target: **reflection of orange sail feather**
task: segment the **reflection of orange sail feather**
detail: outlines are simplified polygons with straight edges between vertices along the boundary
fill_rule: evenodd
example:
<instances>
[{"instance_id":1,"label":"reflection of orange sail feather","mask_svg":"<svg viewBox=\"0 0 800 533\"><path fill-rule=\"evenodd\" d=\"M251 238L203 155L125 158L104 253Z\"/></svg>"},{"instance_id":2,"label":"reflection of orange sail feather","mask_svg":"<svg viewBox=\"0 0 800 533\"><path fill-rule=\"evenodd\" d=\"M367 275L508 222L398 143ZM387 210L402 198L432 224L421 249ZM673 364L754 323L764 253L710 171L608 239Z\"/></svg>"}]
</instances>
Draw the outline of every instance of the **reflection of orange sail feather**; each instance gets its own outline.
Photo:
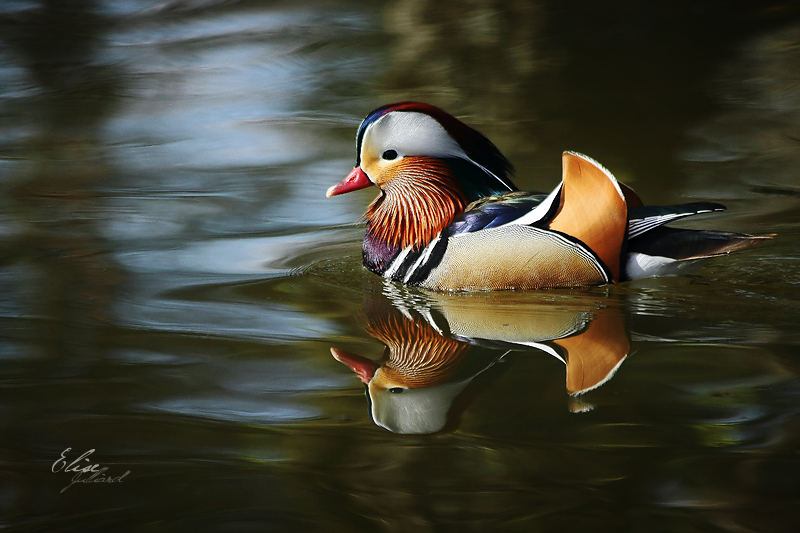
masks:
<instances>
[{"instance_id":1,"label":"reflection of orange sail feather","mask_svg":"<svg viewBox=\"0 0 800 533\"><path fill-rule=\"evenodd\" d=\"M603 313L594 317L586 331L579 335L553 341L567 350L566 364L567 368L566 387L569 394L580 394L599 386L609 379L627 355L630 347L621 317L618 313Z\"/></svg>"}]
</instances>

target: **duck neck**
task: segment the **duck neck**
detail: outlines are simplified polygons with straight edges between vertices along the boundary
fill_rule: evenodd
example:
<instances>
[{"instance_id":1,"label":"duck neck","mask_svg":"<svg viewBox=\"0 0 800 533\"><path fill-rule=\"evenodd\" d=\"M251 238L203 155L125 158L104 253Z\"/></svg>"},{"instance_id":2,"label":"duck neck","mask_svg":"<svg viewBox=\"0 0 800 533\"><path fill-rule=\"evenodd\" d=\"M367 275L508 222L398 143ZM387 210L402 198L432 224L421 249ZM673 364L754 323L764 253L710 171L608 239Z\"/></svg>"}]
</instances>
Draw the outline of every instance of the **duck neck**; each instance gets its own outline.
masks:
<instances>
[{"instance_id":1,"label":"duck neck","mask_svg":"<svg viewBox=\"0 0 800 533\"><path fill-rule=\"evenodd\" d=\"M404 165L403 170L383 186L380 196L369 206L365 215L367 226L363 249L365 266L371 270L381 273L401 250L410 246L417 250L424 248L430 242L463 211L467 203L466 195L458 183L451 169L445 162L430 158L415 158L414 164Z\"/></svg>"}]
</instances>

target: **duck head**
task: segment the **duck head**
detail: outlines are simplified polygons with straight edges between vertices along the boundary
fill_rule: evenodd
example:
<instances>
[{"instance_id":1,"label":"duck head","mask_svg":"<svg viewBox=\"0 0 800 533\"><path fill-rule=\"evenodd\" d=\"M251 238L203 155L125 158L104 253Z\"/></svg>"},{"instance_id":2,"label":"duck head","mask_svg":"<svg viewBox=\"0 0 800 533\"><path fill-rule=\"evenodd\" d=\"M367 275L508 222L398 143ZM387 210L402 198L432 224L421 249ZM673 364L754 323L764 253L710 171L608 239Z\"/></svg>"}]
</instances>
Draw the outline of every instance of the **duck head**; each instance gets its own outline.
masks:
<instances>
[{"instance_id":1,"label":"duck head","mask_svg":"<svg viewBox=\"0 0 800 533\"><path fill-rule=\"evenodd\" d=\"M421 248L431 240L473 201L482 197L517 190L508 177L513 167L495 146L483 135L437 107L419 102L402 102L383 106L371 112L358 128L356 166L344 180L327 191L329 197L373 186L380 188L380 194L368 208L365 217L367 224L367 240L391 250L409 247Z\"/></svg>"}]
</instances>

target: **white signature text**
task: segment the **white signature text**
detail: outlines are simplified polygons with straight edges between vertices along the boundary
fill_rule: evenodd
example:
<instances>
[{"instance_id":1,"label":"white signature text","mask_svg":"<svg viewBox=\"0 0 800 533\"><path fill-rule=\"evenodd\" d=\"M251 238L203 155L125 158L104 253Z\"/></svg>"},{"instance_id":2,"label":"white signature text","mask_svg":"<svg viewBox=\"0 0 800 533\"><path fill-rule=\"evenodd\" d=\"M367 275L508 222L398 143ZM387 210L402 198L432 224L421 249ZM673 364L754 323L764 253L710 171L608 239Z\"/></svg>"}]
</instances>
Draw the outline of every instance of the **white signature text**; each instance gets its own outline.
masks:
<instances>
[{"instance_id":1,"label":"white signature text","mask_svg":"<svg viewBox=\"0 0 800 533\"><path fill-rule=\"evenodd\" d=\"M106 474L108 467L102 467L99 463L93 464L89 457L96 449L91 449L81 455L74 460L68 463L67 455L72 449L67 447L61 454L60 458L55 461L50 469L55 473L62 472L73 474L70 484L61 489L61 494L76 483L120 483L131 471L127 471L121 475L114 477Z\"/></svg>"}]
</instances>

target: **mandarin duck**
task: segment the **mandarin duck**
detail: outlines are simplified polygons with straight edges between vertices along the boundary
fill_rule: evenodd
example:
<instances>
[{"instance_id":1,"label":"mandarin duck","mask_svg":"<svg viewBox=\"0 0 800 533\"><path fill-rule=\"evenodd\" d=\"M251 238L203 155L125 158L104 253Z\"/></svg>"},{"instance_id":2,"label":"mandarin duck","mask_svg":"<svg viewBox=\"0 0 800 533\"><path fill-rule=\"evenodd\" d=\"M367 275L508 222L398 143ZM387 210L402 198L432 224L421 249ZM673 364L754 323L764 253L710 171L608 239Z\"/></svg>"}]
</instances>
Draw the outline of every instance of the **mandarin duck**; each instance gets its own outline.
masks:
<instances>
[{"instance_id":1,"label":"mandarin duck","mask_svg":"<svg viewBox=\"0 0 800 533\"><path fill-rule=\"evenodd\" d=\"M519 192L509 177L514 167L493 143L479 132L437 107L420 102L402 102L378 107L365 118L358 129L356 167L343 181L327 190L328 197L376 185L381 191L365 212L366 233L362 249L364 267L387 279L441 291L554 288L599 285L656 276L681 274L696 266L698 261L747 247L769 237L716 231L679 229L663 226L669 222L696 214L725 210L724 206L706 201L659 207L645 206L634 192L593 159L575 152L563 152L562 182L548 195Z\"/></svg>"},{"instance_id":2,"label":"mandarin duck","mask_svg":"<svg viewBox=\"0 0 800 533\"><path fill-rule=\"evenodd\" d=\"M602 385L612 377L629 353L630 345L620 310L596 298L573 297L570 305L526 298L515 292L473 293L467 297L447 293L413 294L387 283L382 295L370 294L365 302L365 330L387 347L378 361L331 347L333 357L350 368L366 386L371 418L375 424L395 433L414 434L432 434L457 426L460 414L486 382L503 371L495 366L511 352L543 352L556 358L566 366L566 389L570 396L570 411L584 411L588 406L579 396Z\"/></svg>"}]
</instances>

